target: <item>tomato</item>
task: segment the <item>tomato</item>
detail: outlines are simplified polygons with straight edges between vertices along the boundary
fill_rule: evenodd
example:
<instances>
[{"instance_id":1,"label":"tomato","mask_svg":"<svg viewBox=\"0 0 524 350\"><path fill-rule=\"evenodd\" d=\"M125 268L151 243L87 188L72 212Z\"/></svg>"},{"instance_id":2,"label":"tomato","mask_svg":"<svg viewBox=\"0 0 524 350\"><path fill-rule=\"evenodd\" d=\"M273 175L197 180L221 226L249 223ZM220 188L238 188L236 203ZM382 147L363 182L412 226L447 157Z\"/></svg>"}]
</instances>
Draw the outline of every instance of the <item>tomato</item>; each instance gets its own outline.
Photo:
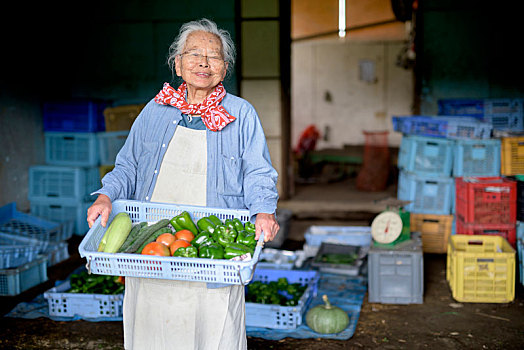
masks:
<instances>
[{"instance_id":1,"label":"tomato","mask_svg":"<svg viewBox=\"0 0 524 350\"><path fill-rule=\"evenodd\" d=\"M183 247L187 247L191 245L189 242L183 239L176 239L169 247L169 249L171 253L171 255L173 255L177 249Z\"/></svg>"},{"instance_id":2,"label":"tomato","mask_svg":"<svg viewBox=\"0 0 524 350\"><path fill-rule=\"evenodd\" d=\"M184 229L177 232L175 234L176 239L183 239L189 242L191 242L194 238L195 237L193 233L191 231L187 230Z\"/></svg>"},{"instance_id":3,"label":"tomato","mask_svg":"<svg viewBox=\"0 0 524 350\"><path fill-rule=\"evenodd\" d=\"M142 254L146 255L165 256L171 256L169 248L165 245L161 243L157 242L149 242L143 249L141 253Z\"/></svg>"},{"instance_id":4,"label":"tomato","mask_svg":"<svg viewBox=\"0 0 524 350\"><path fill-rule=\"evenodd\" d=\"M169 245L175 241L176 240L175 235L174 235L171 233L162 233L155 241L163 244L169 247Z\"/></svg>"}]
</instances>

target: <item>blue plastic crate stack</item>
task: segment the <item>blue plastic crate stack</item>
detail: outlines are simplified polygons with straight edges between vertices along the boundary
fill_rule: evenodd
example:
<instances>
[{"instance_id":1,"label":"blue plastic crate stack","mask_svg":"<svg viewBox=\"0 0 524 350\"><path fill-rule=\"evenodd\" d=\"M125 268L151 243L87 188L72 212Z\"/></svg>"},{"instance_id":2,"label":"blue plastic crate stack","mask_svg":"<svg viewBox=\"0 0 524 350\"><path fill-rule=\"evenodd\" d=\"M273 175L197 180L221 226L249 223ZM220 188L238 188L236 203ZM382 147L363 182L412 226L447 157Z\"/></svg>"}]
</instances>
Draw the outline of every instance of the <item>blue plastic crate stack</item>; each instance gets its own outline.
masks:
<instances>
[{"instance_id":1,"label":"blue plastic crate stack","mask_svg":"<svg viewBox=\"0 0 524 350\"><path fill-rule=\"evenodd\" d=\"M455 214L455 179L459 177L501 177L501 140L494 137L496 131L503 132L524 130L524 119L522 99L450 99L439 101L439 116L393 116L393 129L403 134L398 161L399 172L398 199L412 202L405 209L416 214L429 214L447 216ZM454 223L452 233L456 232Z\"/></svg>"}]
</instances>

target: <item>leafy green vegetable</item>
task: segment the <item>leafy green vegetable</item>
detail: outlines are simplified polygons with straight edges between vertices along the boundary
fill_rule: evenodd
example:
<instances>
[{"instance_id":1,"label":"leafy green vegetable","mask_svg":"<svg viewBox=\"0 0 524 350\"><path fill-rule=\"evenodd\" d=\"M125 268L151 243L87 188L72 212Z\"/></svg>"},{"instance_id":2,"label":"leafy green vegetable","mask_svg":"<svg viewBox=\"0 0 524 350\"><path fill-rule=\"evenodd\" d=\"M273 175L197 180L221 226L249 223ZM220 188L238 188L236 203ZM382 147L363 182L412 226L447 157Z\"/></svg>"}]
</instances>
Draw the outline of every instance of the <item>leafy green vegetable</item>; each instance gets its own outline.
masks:
<instances>
[{"instance_id":1,"label":"leafy green vegetable","mask_svg":"<svg viewBox=\"0 0 524 350\"><path fill-rule=\"evenodd\" d=\"M70 278L71 289L67 292L72 293L95 294L121 294L124 290L124 284L119 282L119 277L115 276L98 275L94 274L88 274L86 270L77 274L72 274Z\"/></svg>"},{"instance_id":2,"label":"leafy green vegetable","mask_svg":"<svg viewBox=\"0 0 524 350\"><path fill-rule=\"evenodd\" d=\"M266 283L259 281L254 281L247 286L246 302L249 302L265 304L275 304L283 306L293 306L297 305L300 298L303 294L307 287L302 285L299 283L294 283L290 284L286 278L280 278L276 281L273 281Z\"/></svg>"}]
</instances>

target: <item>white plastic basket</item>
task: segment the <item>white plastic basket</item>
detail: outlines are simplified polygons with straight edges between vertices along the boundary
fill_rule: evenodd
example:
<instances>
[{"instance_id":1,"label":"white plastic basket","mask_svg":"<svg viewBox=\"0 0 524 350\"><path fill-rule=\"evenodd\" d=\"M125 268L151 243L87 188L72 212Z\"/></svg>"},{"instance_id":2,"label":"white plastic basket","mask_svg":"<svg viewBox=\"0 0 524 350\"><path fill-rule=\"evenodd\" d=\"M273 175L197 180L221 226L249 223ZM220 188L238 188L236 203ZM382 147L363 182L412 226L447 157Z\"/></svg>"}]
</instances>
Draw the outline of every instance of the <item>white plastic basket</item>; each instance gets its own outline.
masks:
<instances>
[{"instance_id":1,"label":"white plastic basket","mask_svg":"<svg viewBox=\"0 0 524 350\"><path fill-rule=\"evenodd\" d=\"M107 228L102 227L99 217L79 245L80 256L86 258L88 272L97 274L119 276L205 282L212 287L223 285L244 285L250 282L263 245L263 233L260 237L253 258L248 261L237 261L217 259L164 257L124 253L105 253L97 252L97 247ZM126 212L130 215L133 223L144 222L152 223L164 219L170 219L186 210L195 222L201 218L213 214L222 220L237 218L243 222L249 221L249 212L245 210L214 208L195 206L185 206L161 203L154 203L130 200L115 200L112 204L112 212L109 218L109 223L117 213Z\"/></svg>"}]
</instances>

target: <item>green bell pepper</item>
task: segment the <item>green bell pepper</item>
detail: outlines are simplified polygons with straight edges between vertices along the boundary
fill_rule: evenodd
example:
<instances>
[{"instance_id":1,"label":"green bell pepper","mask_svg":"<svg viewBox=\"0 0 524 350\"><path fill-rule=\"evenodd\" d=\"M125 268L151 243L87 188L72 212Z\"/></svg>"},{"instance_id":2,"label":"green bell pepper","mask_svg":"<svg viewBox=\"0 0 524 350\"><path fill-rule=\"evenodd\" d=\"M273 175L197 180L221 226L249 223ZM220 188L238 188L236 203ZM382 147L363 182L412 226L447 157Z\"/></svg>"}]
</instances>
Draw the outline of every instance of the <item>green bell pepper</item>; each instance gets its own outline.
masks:
<instances>
[{"instance_id":1,"label":"green bell pepper","mask_svg":"<svg viewBox=\"0 0 524 350\"><path fill-rule=\"evenodd\" d=\"M198 251L196 247L192 246L187 246L189 247L181 247L177 249L173 255L175 257L185 257L194 258L198 257Z\"/></svg>"},{"instance_id":2,"label":"green bell pepper","mask_svg":"<svg viewBox=\"0 0 524 350\"><path fill-rule=\"evenodd\" d=\"M219 225L223 225L223 222L216 216L212 214L207 217L214 225L215 226Z\"/></svg>"},{"instance_id":3,"label":"green bell pepper","mask_svg":"<svg viewBox=\"0 0 524 350\"><path fill-rule=\"evenodd\" d=\"M206 232L213 233L216 225L213 223L209 217L203 217L197 221L197 225L200 231L202 232Z\"/></svg>"},{"instance_id":4,"label":"green bell pepper","mask_svg":"<svg viewBox=\"0 0 524 350\"><path fill-rule=\"evenodd\" d=\"M198 235L198 229L194 222L193 221L190 215L187 211L185 211L180 214L174 217L170 220L170 222L173 227L177 232L184 229L191 231L195 236Z\"/></svg>"},{"instance_id":5,"label":"green bell pepper","mask_svg":"<svg viewBox=\"0 0 524 350\"><path fill-rule=\"evenodd\" d=\"M206 246L201 246L199 249L199 257L201 258L216 259L223 259L224 255L224 251L222 247L215 243L214 244L204 245Z\"/></svg>"},{"instance_id":6,"label":"green bell pepper","mask_svg":"<svg viewBox=\"0 0 524 350\"><path fill-rule=\"evenodd\" d=\"M255 224L252 223L248 221L244 225L245 232L246 231L250 233L256 233L256 231Z\"/></svg>"},{"instance_id":7,"label":"green bell pepper","mask_svg":"<svg viewBox=\"0 0 524 350\"><path fill-rule=\"evenodd\" d=\"M229 259L242 255L249 253L251 253L252 256L254 252L254 249L239 243L231 243L227 245L226 244L224 251L224 257L225 259Z\"/></svg>"},{"instance_id":8,"label":"green bell pepper","mask_svg":"<svg viewBox=\"0 0 524 350\"><path fill-rule=\"evenodd\" d=\"M191 244L198 248L215 243L210 233L206 231L203 231L194 238L191 242Z\"/></svg>"},{"instance_id":9,"label":"green bell pepper","mask_svg":"<svg viewBox=\"0 0 524 350\"><path fill-rule=\"evenodd\" d=\"M235 242L237 235L237 231L233 228L227 227L223 225L219 225L215 227L215 230L212 236L215 241L224 247L229 244Z\"/></svg>"},{"instance_id":10,"label":"green bell pepper","mask_svg":"<svg viewBox=\"0 0 524 350\"><path fill-rule=\"evenodd\" d=\"M256 246L257 242L255 237L255 233L249 233L244 230L240 230L242 231L238 231L236 242L247 246L253 248Z\"/></svg>"},{"instance_id":11,"label":"green bell pepper","mask_svg":"<svg viewBox=\"0 0 524 350\"><path fill-rule=\"evenodd\" d=\"M225 225L228 227L235 229L237 232L240 231L244 230L244 224L237 218L233 218L235 219L228 219L225 221Z\"/></svg>"}]
</instances>

